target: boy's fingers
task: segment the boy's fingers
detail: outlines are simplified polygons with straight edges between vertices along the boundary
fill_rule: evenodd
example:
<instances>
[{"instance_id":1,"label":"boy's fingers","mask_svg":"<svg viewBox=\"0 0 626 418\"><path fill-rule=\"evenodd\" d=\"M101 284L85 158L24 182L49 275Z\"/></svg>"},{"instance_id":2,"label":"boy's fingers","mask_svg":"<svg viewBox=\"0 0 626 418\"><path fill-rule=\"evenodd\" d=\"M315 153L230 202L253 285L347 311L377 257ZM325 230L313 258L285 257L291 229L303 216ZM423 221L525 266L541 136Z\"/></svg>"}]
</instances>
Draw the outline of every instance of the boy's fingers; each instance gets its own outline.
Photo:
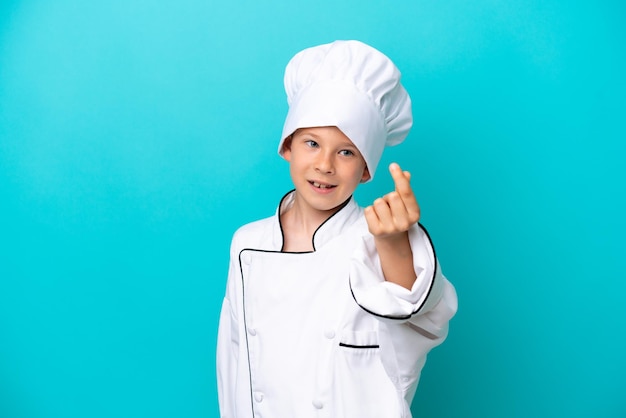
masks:
<instances>
[{"instance_id":1,"label":"boy's fingers","mask_svg":"<svg viewBox=\"0 0 626 418\"><path fill-rule=\"evenodd\" d=\"M410 185L410 173L406 171L402 171L400 167L397 163L392 163L389 168L396 190L403 198L410 197L414 194Z\"/></svg>"},{"instance_id":2,"label":"boy's fingers","mask_svg":"<svg viewBox=\"0 0 626 418\"><path fill-rule=\"evenodd\" d=\"M408 229L413 222L413 218L409 212L409 209L407 208L405 203L397 192L392 192L385 196L385 197L390 209L392 221L395 226L398 230L404 231Z\"/></svg>"},{"instance_id":3,"label":"boy's fingers","mask_svg":"<svg viewBox=\"0 0 626 418\"><path fill-rule=\"evenodd\" d=\"M374 235L379 234L381 229L381 222L376 211L373 206L369 206L365 208L364 213L368 226L369 231Z\"/></svg>"},{"instance_id":4,"label":"boy's fingers","mask_svg":"<svg viewBox=\"0 0 626 418\"><path fill-rule=\"evenodd\" d=\"M388 202L383 198L379 198L374 201L373 206L377 216L380 224L383 225L389 224L392 220L391 209Z\"/></svg>"},{"instance_id":5,"label":"boy's fingers","mask_svg":"<svg viewBox=\"0 0 626 418\"><path fill-rule=\"evenodd\" d=\"M395 185L396 190L402 199L408 212L414 214L419 214L419 207L412 189L410 183L411 174L407 171L402 171L400 167L397 163L392 163L389 168L391 174Z\"/></svg>"},{"instance_id":6,"label":"boy's fingers","mask_svg":"<svg viewBox=\"0 0 626 418\"><path fill-rule=\"evenodd\" d=\"M394 218L399 217L405 216L407 209L404 201L398 192L394 191L395 192L391 192L384 196L385 201L387 202L392 213Z\"/></svg>"},{"instance_id":7,"label":"boy's fingers","mask_svg":"<svg viewBox=\"0 0 626 418\"><path fill-rule=\"evenodd\" d=\"M380 235L393 234L399 231L405 231L413 224L419 220L420 210L410 185L410 180L411 176L409 172L403 171L397 163L392 163L389 168L391 174L395 185L395 191L391 192L384 196L375 200L371 205L365 209L365 216L370 232L375 235Z\"/></svg>"}]
</instances>

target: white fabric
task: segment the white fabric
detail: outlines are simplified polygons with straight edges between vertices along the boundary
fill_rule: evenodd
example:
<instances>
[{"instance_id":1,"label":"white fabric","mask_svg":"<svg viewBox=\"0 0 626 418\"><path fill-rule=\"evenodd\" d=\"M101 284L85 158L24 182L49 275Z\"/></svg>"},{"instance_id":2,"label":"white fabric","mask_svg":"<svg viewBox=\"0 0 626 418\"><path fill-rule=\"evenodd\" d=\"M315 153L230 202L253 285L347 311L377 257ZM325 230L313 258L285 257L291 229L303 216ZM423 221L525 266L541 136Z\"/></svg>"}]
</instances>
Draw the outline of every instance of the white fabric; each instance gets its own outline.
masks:
<instances>
[{"instance_id":1,"label":"white fabric","mask_svg":"<svg viewBox=\"0 0 626 418\"><path fill-rule=\"evenodd\" d=\"M365 158L372 180L385 145L396 145L404 140L412 125L411 101L408 94L400 82L400 72L390 59L377 50L359 41L337 41L305 49L294 56L286 67L284 81L289 107L278 149L281 155L284 142L296 129L325 126L337 126L354 144Z\"/></svg>"},{"instance_id":2,"label":"white fabric","mask_svg":"<svg viewBox=\"0 0 626 418\"><path fill-rule=\"evenodd\" d=\"M281 417L333 417L385 418L410 417L410 407L427 353L446 338L449 321L456 311L457 301L454 287L440 273L428 235L417 224L410 232L417 280L411 291L384 280L378 259L360 207L353 200L322 225L314 235L314 253L281 253L282 239L278 210L275 216L243 226L233 236L228 282L220 319L217 354L218 389L221 418ZM292 194L283 199L283 207L290 202Z\"/></svg>"}]
</instances>

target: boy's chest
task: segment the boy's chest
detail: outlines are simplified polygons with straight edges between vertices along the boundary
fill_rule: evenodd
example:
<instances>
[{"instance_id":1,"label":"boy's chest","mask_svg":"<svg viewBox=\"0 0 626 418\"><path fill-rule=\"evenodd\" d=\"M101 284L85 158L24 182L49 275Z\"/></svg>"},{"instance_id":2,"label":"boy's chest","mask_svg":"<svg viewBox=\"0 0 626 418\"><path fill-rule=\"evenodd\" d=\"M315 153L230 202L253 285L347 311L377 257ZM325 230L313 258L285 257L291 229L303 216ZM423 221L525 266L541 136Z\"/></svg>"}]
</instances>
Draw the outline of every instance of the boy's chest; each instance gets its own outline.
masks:
<instances>
[{"instance_id":1,"label":"boy's chest","mask_svg":"<svg viewBox=\"0 0 626 418\"><path fill-rule=\"evenodd\" d=\"M336 238L317 251L306 253L285 253L254 250L245 250L241 252L242 294L242 301L246 325L259 334L263 331L270 342L287 332L291 334L297 331L302 344L310 343L315 345L315 339L322 335L337 335L346 327L353 328L352 323L358 319L362 324L364 312L354 300L350 286L350 269L352 262L351 258L360 237L351 233ZM375 325L375 321L365 326L370 329Z\"/></svg>"},{"instance_id":2,"label":"boy's chest","mask_svg":"<svg viewBox=\"0 0 626 418\"><path fill-rule=\"evenodd\" d=\"M248 326L252 321L257 328L289 329L295 327L315 328L321 323L329 324L342 316L342 312L351 302L349 278L350 260L352 245L343 239L341 245L333 245L316 252L304 253L284 253L244 250L241 255L241 266L243 286L243 300Z\"/></svg>"}]
</instances>

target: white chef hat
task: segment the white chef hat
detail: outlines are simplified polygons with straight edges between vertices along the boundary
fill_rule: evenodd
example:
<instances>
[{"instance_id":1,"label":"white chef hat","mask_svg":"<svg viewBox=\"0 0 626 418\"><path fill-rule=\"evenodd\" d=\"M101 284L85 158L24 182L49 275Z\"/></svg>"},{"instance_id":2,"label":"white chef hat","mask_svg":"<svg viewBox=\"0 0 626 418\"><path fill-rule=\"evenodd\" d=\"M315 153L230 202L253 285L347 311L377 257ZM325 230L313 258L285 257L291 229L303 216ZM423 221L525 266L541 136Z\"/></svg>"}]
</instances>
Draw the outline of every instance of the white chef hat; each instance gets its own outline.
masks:
<instances>
[{"instance_id":1,"label":"white chef hat","mask_svg":"<svg viewBox=\"0 0 626 418\"><path fill-rule=\"evenodd\" d=\"M296 129L326 126L337 126L355 145L364 157L372 179L385 146L397 145L405 139L412 125L411 101L405 89L400 83L400 72L390 59L379 51L359 41L350 40L334 42L305 49L294 56L289 62L285 70L284 83L289 106L278 151L282 155L284 142Z\"/></svg>"}]
</instances>

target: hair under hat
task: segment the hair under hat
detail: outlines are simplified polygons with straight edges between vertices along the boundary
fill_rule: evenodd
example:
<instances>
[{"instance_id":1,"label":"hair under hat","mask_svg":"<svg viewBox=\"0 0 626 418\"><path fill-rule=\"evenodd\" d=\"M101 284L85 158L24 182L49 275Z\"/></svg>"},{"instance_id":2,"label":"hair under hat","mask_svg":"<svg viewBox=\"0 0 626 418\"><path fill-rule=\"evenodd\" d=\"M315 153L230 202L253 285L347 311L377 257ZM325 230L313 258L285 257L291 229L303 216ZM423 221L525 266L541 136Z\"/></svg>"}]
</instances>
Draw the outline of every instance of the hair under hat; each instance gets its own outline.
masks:
<instances>
[{"instance_id":1,"label":"hair under hat","mask_svg":"<svg viewBox=\"0 0 626 418\"><path fill-rule=\"evenodd\" d=\"M294 56L289 62L285 71L284 82L289 108L278 149L278 153L282 155L284 141L297 129L326 126L336 126L351 140L363 155L372 180L385 145L397 145L405 139L412 125L411 99L400 82L400 72L390 59L379 51L359 41L350 40L334 42L305 49Z\"/></svg>"}]
</instances>

